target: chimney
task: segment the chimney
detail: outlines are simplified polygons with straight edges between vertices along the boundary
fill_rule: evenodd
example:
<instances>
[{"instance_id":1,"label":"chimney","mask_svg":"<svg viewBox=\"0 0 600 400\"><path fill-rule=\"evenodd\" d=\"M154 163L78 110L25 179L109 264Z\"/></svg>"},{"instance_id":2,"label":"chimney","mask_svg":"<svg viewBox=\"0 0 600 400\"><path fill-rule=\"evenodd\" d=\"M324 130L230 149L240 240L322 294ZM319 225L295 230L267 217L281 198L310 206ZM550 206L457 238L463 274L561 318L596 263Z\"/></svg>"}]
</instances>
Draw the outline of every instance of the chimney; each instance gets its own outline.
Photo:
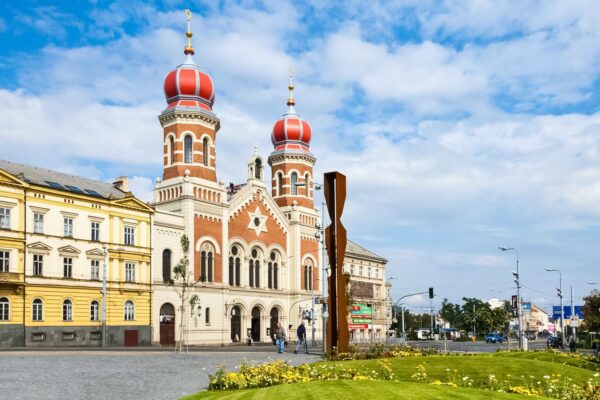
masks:
<instances>
[{"instance_id":1,"label":"chimney","mask_svg":"<svg viewBox=\"0 0 600 400\"><path fill-rule=\"evenodd\" d=\"M121 176L114 179L113 186L116 188L124 192L129 192L128 183L128 177L126 176Z\"/></svg>"}]
</instances>

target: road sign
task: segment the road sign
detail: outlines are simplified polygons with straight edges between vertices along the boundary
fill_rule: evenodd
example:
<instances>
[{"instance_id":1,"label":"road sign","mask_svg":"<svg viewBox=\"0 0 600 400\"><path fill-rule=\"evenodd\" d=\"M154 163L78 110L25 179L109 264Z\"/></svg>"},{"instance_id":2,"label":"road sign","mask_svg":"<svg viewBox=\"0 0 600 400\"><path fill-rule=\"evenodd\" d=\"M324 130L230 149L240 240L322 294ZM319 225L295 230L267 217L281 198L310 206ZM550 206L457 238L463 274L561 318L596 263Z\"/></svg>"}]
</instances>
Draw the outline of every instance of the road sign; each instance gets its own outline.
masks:
<instances>
[{"instance_id":1,"label":"road sign","mask_svg":"<svg viewBox=\"0 0 600 400\"><path fill-rule=\"evenodd\" d=\"M368 328L368 324L349 324L349 329L355 330L356 329L366 329Z\"/></svg>"},{"instance_id":2,"label":"road sign","mask_svg":"<svg viewBox=\"0 0 600 400\"><path fill-rule=\"evenodd\" d=\"M525 315L529 315L531 312L531 303L529 302L524 302L522 305L523 312Z\"/></svg>"},{"instance_id":3,"label":"road sign","mask_svg":"<svg viewBox=\"0 0 600 400\"><path fill-rule=\"evenodd\" d=\"M560 306L553 306L553 313L552 318L558 321L561 317L560 308ZM566 306L563 307L564 313L564 318L566 319L570 319L571 315L571 306L564 305ZM584 317L582 310L582 306L575 306L575 313L579 318L580 320L585 318Z\"/></svg>"},{"instance_id":4,"label":"road sign","mask_svg":"<svg viewBox=\"0 0 600 400\"><path fill-rule=\"evenodd\" d=\"M575 315L570 318L570 326L575 328L579 327L580 323L580 321L578 315Z\"/></svg>"}]
</instances>

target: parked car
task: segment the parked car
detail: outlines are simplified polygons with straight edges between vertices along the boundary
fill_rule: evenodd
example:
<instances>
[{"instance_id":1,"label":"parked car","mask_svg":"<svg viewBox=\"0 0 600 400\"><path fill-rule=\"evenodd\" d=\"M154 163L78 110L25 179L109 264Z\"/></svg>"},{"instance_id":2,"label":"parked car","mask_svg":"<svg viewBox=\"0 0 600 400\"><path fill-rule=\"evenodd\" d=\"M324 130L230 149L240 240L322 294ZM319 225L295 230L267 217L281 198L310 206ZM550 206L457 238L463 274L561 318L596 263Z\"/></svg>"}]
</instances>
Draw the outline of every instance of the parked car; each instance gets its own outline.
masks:
<instances>
[{"instance_id":1,"label":"parked car","mask_svg":"<svg viewBox=\"0 0 600 400\"><path fill-rule=\"evenodd\" d=\"M486 343L502 343L506 340L504 336L502 334L496 333L492 333L487 335L486 334L485 339Z\"/></svg>"},{"instance_id":2,"label":"parked car","mask_svg":"<svg viewBox=\"0 0 600 400\"><path fill-rule=\"evenodd\" d=\"M527 340L532 341L536 340L537 339L537 335L534 333L528 333L526 336Z\"/></svg>"},{"instance_id":3,"label":"parked car","mask_svg":"<svg viewBox=\"0 0 600 400\"><path fill-rule=\"evenodd\" d=\"M547 340L547 348L555 348L557 349L562 347L562 338L560 337L549 336Z\"/></svg>"}]
</instances>

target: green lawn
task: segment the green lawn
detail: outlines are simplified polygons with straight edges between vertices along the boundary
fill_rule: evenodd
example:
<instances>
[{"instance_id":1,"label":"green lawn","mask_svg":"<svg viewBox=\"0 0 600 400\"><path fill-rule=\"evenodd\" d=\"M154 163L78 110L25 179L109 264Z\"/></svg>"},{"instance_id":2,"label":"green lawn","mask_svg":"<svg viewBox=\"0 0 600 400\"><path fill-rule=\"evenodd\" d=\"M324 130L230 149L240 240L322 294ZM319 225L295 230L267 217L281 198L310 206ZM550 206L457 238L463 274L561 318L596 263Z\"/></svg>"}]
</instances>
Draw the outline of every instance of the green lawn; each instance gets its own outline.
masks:
<instances>
[{"instance_id":1,"label":"green lawn","mask_svg":"<svg viewBox=\"0 0 600 400\"><path fill-rule=\"evenodd\" d=\"M474 388L483 387L489 376L494 375L499 382L507 381L512 386L524 386L542 379L547 375L559 375L563 378L571 378L573 384L581 385L593 377L596 371L600 370L599 365L583 359L569 357L561 354L538 352L530 352L524 353L515 352L509 353L480 354L469 356L421 356L387 359L396 379L401 382L383 381L329 381L282 385L258 389L230 391L213 391L201 392L185 399L270 399L274 398L297 399L323 399L352 398L358 400L364 400L365 396L378 399L505 399L525 398L521 395L511 395L489 391L416 383L412 376L420 365L424 366L428 382L436 380L444 382L463 382L462 377L468 377ZM378 360L357 360L338 362L323 362L317 364L333 365L337 368L369 371L382 369L377 365Z\"/></svg>"},{"instance_id":2,"label":"green lawn","mask_svg":"<svg viewBox=\"0 0 600 400\"><path fill-rule=\"evenodd\" d=\"M299 384L274 386L266 388L236 391L217 391L203 392L184 398L186 400L210 400L214 399L233 400L269 400L278 399L293 400L352 399L375 399L380 400L384 399L405 400L471 400L475 399L498 400L514 400L523 399L523 396L471 389L453 388L404 382L374 381L326 381L324 382L312 382Z\"/></svg>"},{"instance_id":3,"label":"green lawn","mask_svg":"<svg viewBox=\"0 0 600 400\"><path fill-rule=\"evenodd\" d=\"M539 379L546 375L558 374L572 378L574 383L583 383L593 376L598 366L588 361L570 358L558 354L534 353L498 353L500 354L464 356L443 356L411 357L390 359L390 365L397 379L404 381L414 381L411 377L415 372L417 365L423 365L429 378L447 381L453 376L467 376L475 381L486 380L489 375L493 375L500 381L508 381L515 385L520 385L535 378ZM370 369L377 369L376 360L337 362L338 368Z\"/></svg>"}]
</instances>

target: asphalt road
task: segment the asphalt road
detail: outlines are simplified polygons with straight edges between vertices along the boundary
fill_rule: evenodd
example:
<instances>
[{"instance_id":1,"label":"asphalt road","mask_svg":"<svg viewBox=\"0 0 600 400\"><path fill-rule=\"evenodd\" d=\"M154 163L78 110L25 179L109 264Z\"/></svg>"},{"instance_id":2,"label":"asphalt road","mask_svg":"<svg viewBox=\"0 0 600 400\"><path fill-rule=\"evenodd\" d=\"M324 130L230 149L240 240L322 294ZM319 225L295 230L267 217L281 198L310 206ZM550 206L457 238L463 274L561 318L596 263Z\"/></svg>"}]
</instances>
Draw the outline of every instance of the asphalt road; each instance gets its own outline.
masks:
<instances>
[{"instance_id":1,"label":"asphalt road","mask_svg":"<svg viewBox=\"0 0 600 400\"><path fill-rule=\"evenodd\" d=\"M499 349L506 350L508 347L506 342L501 344L489 343L478 341L476 343L468 342L461 342L447 341L447 349L452 352L480 352L484 353L489 352L494 352ZM408 341L407 344L418 347L433 347L442 350L444 345L443 341ZM528 341L528 348L531 350L546 347L546 340L538 340L536 341ZM516 349L519 344L515 341L510 341L510 349Z\"/></svg>"},{"instance_id":2,"label":"asphalt road","mask_svg":"<svg viewBox=\"0 0 600 400\"><path fill-rule=\"evenodd\" d=\"M195 351L187 353L178 353L162 351L89 351L82 350L56 351L9 351L0 353L0 398L13 400L94 399L110 400L131 399L164 399L173 400L205 389L208 384L208 374L213 373L218 366L223 365L231 371L243 361L260 363L275 359L282 359L294 364L313 362L321 359L320 355L296 355L292 353L277 354L274 346L262 350L254 349L250 352L240 351Z\"/></svg>"}]
</instances>

